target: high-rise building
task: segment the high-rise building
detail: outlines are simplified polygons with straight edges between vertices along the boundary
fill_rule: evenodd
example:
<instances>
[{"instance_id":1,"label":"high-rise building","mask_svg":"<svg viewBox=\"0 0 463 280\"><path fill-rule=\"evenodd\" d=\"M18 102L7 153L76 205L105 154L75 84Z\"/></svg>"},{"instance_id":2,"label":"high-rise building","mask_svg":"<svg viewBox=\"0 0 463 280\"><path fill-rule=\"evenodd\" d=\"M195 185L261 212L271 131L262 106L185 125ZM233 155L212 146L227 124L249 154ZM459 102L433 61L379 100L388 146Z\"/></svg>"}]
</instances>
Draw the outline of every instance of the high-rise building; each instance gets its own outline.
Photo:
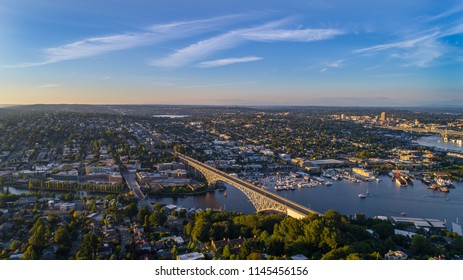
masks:
<instances>
[{"instance_id":1,"label":"high-rise building","mask_svg":"<svg viewBox=\"0 0 463 280\"><path fill-rule=\"evenodd\" d=\"M381 115L380 120L382 121L386 121L386 112L382 112Z\"/></svg>"}]
</instances>

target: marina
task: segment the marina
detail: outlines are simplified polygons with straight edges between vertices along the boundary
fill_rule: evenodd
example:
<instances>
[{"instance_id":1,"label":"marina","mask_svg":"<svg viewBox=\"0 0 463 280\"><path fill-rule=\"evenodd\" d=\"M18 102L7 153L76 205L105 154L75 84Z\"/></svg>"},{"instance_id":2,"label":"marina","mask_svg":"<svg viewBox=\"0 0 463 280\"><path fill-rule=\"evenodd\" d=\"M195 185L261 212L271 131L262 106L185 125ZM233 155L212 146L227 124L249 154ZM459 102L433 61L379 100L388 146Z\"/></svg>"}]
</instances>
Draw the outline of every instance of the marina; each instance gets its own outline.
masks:
<instances>
[{"instance_id":1,"label":"marina","mask_svg":"<svg viewBox=\"0 0 463 280\"><path fill-rule=\"evenodd\" d=\"M370 217L381 215L386 216L405 216L446 220L446 225L450 226L452 222L462 218L463 208L463 182L453 182L454 188L447 192L430 190L424 181L415 179L413 185L409 184L406 188L400 186L388 176L378 176L378 180L362 181L348 177L342 180L321 176L305 180L302 173L299 177L281 178L280 185L286 189L276 190L278 179L274 176L266 177L258 182L262 187L283 197L294 201L302 205L322 213L328 210L333 209L345 215L353 215L357 213L363 213ZM248 214L256 211L244 193L227 184L226 189L197 196L172 198L164 197L151 199L153 203L173 204L188 208L194 207L204 209L208 208L242 212ZM0 190L1 194L7 192L14 194L26 193L29 190L3 186ZM361 198L358 194L367 194L366 198ZM286 183L294 188L286 188ZM326 186L326 182L331 182L330 186Z\"/></svg>"},{"instance_id":2,"label":"marina","mask_svg":"<svg viewBox=\"0 0 463 280\"><path fill-rule=\"evenodd\" d=\"M262 188L294 201L304 206L322 213L328 210L333 209L345 215L353 215L359 213L363 213L370 217L379 215L388 216L408 216L422 218L440 219L446 222L448 227L454 221L462 218L463 208L463 183L449 180L442 176L427 174L417 176L396 170L387 176L376 176L375 179L371 178L358 179L346 170L340 169L329 169L319 176L311 176L302 172L283 175L268 176L252 182ZM256 211L245 194L230 185L226 184L215 192L209 192L203 195L187 197L167 198L151 198L152 203L174 204L187 208L195 207L204 209L208 208L242 212L248 214ZM20 194L30 190L4 186L0 189L0 193ZM396 174L408 182L404 186L397 183Z\"/></svg>"}]
</instances>

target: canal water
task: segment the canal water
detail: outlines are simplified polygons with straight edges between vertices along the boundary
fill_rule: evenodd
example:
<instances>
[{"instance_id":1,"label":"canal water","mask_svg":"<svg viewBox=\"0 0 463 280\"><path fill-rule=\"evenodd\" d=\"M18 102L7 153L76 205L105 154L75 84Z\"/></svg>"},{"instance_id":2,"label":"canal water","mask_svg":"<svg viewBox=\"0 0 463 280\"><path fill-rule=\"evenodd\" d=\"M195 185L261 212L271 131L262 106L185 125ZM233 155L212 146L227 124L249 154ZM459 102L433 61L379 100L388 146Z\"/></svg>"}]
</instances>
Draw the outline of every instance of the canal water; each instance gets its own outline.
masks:
<instances>
[{"instance_id":1,"label":"canal water","mask_svg":"<svg viewBox=\"0 0 463 280\"><path fill-rule=\"evenodd\" d=\"M380 176L381 182L365 182L355 183L348 181L336 181L330 186L319 185L312 188L297 188L293 191L289 190L276 192L272 187L268 190L321 213L333 209L345 215L352 215L358 213L365 213L369 218L377 215L390 216L400 216L404 211L408 217L433 218L447 220L447 225L456 220L463 221L463 183L454 182L456 189L450 189L450 193L444 193L427 189L427 186L416 179L414 184L406 187L400 187L387 176ZM228 185L226 192L216 191L202 195L173 198L152 198L152 201L167 204L173 204L187 208L208 208L242 212L246 214L253 213L255 209L247 197L241 191ZM27 192L27 189L18 189L10 186L9 192L15 194ZM359 193L364 193L368 190L369 195L364 200L358 197ZM7 187L3 187L0 191L4 193Z\"/></svg>"},{"instance_id":2,"label":"canal water","mask_svg":"<svg viewBox=\"0 0 463 280\"><path fill-rule=\"evenodd\" d=\"M330 186L321 185L311 188L302 188L276 192L279 195L321 213L333 209L345 215L352 215L358 213L363 213L370 217L378 215L389 216L400 216L404 211L408 217L433 218L447 221L448 226L452 221L463 220L463 183L454 182L456 189L451 189L449 193L444 193L427 189L427 186L420 181L415 181L414 185L410 185L406 187L400 187L387 176L380 176L381 182L367 182L355 183L347 181L336 181ZM249 200L241 191L229 186L226 191L226 195L218 191L201 196L180 198L167 198L153 199L157 202L180 205L187 208L193 207L223 209L249 213L256 211ZM369 194L364 200L358 197L359 193L364 193L368 190ZM268 190L275 192L272 188Z\"/></svg>"},{"instance_id":3,"label":"canal water","mask_svg":"<svg viewBox=\"0 0 463 280\"><path fill-rule=\"evenodd\" d=\"M426 137L422 137L417 139L415 142L416 143L423 146L427 147L431 147L443 150L450 151L459 152L463 152L463 146L461 146L457 144L450 141L448 142L444 142L441 136L426 136Z\"/></svg>"},{"instance_id":4,"label":"canal water","mask_svg":"<svg viewBox=\"0 0 463 280\"><path fill-rule=\"evenodd\" d=\"M30 193L30 190L27 188L20 188L9 186L0 186L0 194L6 194L6 193L18 195L25 193ZM91 195L96 196L103 197L107 195L107 193L90 192L79 190L81 191L76 191L74 192L77 197L84 196L89 196ZM48 193L53 193L59 196L59 195L67 193L69 193L69 191L65 190L55 190L53 191L42 191L43 194Z\"/></svg>"}]
</instances>

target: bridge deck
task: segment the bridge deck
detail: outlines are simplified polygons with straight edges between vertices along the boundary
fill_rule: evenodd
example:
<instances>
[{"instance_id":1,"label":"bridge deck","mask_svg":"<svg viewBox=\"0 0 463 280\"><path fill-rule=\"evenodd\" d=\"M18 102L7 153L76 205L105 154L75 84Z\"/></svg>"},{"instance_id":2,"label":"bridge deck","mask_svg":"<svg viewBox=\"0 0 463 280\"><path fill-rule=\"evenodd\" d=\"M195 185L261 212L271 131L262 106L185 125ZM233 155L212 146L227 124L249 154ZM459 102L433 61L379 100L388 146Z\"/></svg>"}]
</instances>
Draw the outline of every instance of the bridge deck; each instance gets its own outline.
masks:
<instances>
[{"instance_id":1,"label":"bridge deck","mask_svg":"<svg viewBox=\"0 0 463 280\"><path fill-rule=\"evenodd\" d=\"M201 162L197 160L182 154L176 153L179 158L189 164L194 168L196 164L196 166L218 177L222 180L238 187L245 188L254 192L258 194L264 198L272 201L286 208L286 212L290 215L299 217L308 215L312 213L321 214L315 211L290 200L283 198L282 197L243 180L230 175L226 173Z\"/></svg>"}]
</instances>

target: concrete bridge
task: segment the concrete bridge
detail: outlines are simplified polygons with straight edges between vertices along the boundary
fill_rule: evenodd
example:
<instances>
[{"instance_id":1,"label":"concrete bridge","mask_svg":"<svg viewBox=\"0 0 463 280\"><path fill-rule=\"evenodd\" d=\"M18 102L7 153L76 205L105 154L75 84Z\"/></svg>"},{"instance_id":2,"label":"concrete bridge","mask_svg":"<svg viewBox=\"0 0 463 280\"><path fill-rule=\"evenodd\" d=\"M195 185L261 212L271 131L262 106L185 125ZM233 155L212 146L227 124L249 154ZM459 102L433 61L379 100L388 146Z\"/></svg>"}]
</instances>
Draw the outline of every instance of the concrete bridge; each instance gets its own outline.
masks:
<instances>
[{"instance_id":1,"label":"concrete bridge","mask_svg":"<svg viewBox=\"0 0 463 280\"><path fill-rule=\"evenodd\" d=\"M244 193L250 200L257 212L271 210L281 212L295 218L302 218L312 213L321 214L308 208L300 205L290 200L281 197L273 193L233 176L185 155L178 153L174 153L178 158L196 170L203 174L209 184L213 184L219 181L225 182L235 187Z\"/></svg>"}]
</instances>

